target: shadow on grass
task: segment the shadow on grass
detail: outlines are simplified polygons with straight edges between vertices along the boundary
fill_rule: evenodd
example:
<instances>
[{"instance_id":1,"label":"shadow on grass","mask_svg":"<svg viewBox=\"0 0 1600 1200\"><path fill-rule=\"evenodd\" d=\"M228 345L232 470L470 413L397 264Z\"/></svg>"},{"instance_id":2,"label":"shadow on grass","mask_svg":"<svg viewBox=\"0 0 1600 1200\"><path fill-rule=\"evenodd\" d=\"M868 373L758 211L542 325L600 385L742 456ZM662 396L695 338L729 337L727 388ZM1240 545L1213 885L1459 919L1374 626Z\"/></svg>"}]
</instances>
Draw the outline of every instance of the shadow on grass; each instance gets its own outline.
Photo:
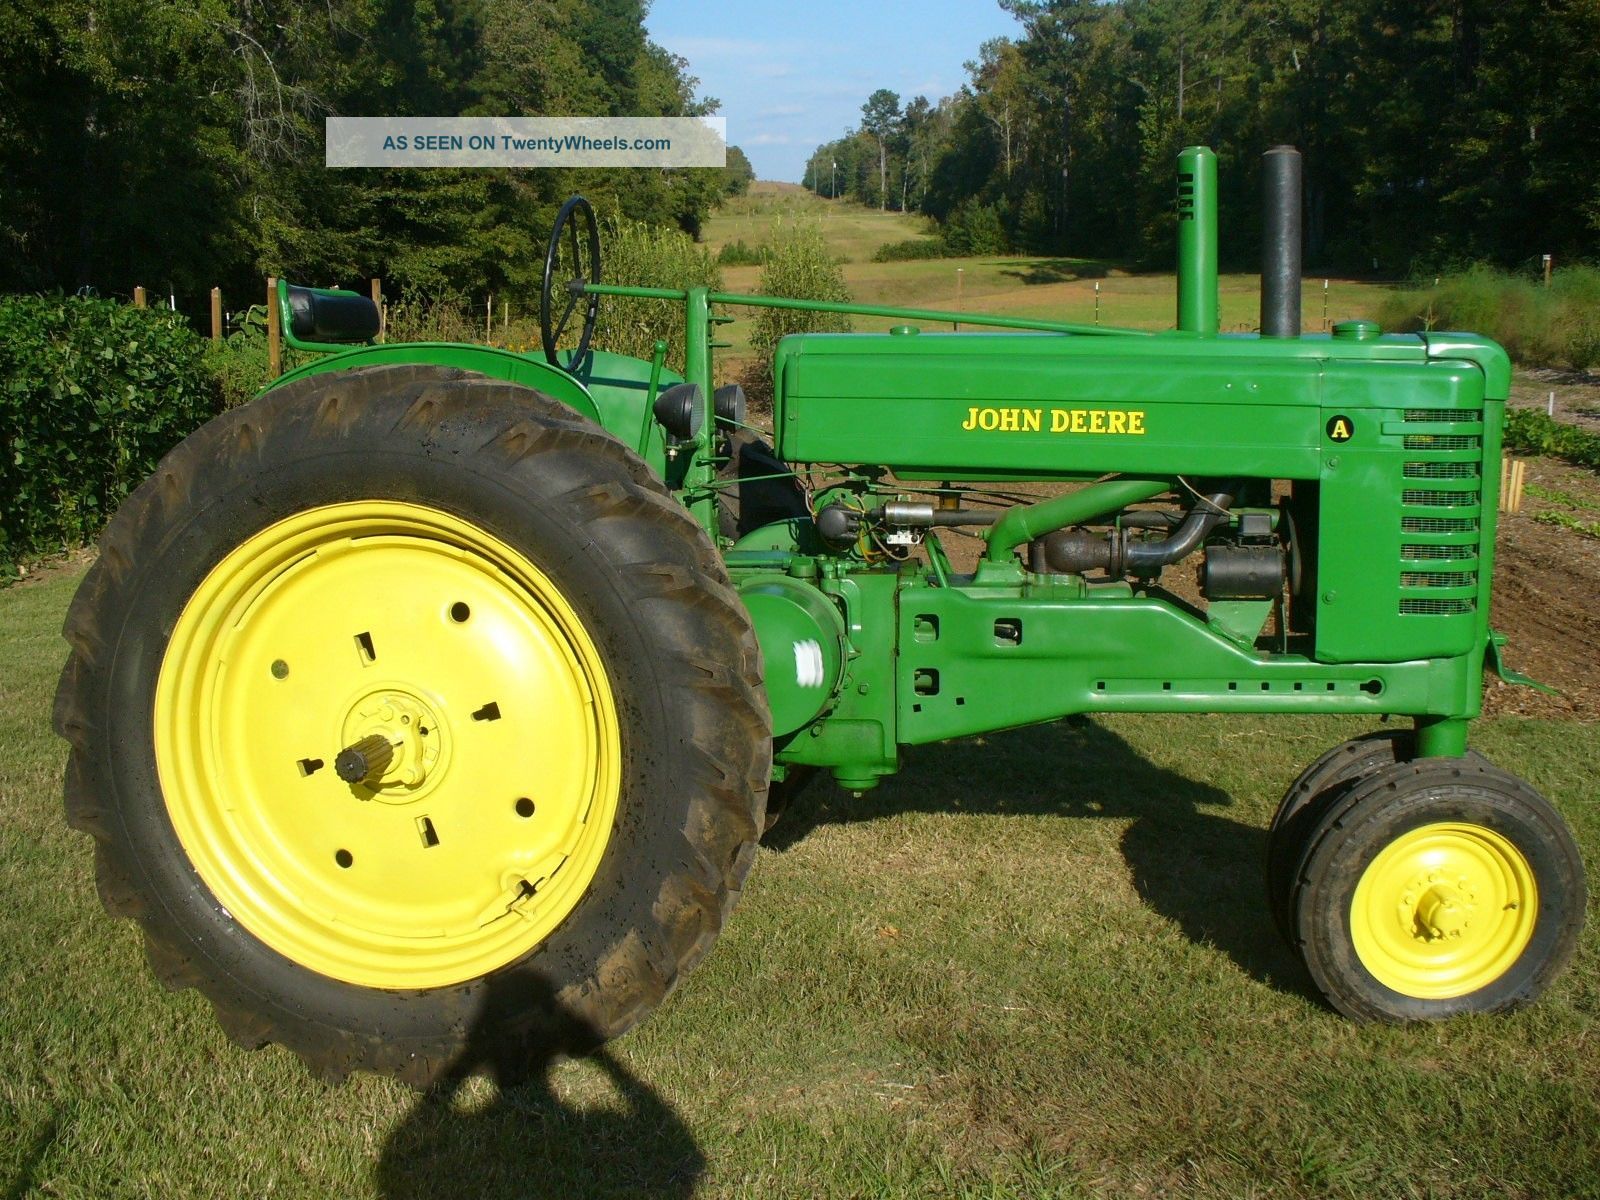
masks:
<instances>
[{"instance_id":1,"label":"shadow on grass","mask_svg":"<svg viewBox=\"0 0 1600 1200\"><path fill-rule=\"evenodd\" d=\"M763 841L779 852L799 842L817 825L876 819L904 812L959 812L1101 818L1131 821L1121 840L1121 850L1140 896L1194 942L1224 951L1251 977L1286 992L1317 999L1315 988L1274 928L1263 883L1266 831L1216 812L1233 804L1232 796L1210 785L1154 765L1112 732L1085 718L908 750L902 772L857 800L822 778L798 794Z\"/></svg>"},{"instance_id":2,"label":"shadow on grass","mask_svg":"<svg viewBox=\"0 0 1600 1200\"><path fill-rule=\"evenodd\" d=\"M61 1129L61 1119L57 1113L46 1120L32 1140L27 1151L23 1156L21 1169L17 1177L3 1192L4 1200L20 1200L24 1197L35 1194L37 1171L47 1152L55 1141Z\"/></svg>"},{"instance_id":3,"label":"shadow on grass","mask_svg":"<svg viewBox=\"0 0 1600 1200\"><path fill-rule=\"evenodd\" d=\"M599 1036L563 1009L538 979L494 983L466 1052L443 1080L423 1094L386 1141L374 1175L380 1195L390 1200L460 1196L483 1200L572 1200L577 1197L689 1197L707 1164L685 1123L653 1088L632 1074L604 1048L587 1056L604 1078L603 1094L579 1108L556 1094L551 1076L567 1045L592 1045ZM473 1075L486 1075L495 1086L486 1104L462 1092ZM505 1030L509 1024L528 1030L524 1036L489 1035L489 1029Z\"/></svg>"},{"instance_id":4,"label":"shadow on grass","mask_svg":"<svg viewBox=\"0 0 1600 1200\"><path fill-rule=\"evenodd\" d=\"M1104 261L1063 258L1050 259L1018 260L1007 264L1008 268L1000 271L1000 275L1016 279L1025 285L1044 285L1083 280L1103 279L1107 277L1112 265Z\"/></svg>"}]
</instances>

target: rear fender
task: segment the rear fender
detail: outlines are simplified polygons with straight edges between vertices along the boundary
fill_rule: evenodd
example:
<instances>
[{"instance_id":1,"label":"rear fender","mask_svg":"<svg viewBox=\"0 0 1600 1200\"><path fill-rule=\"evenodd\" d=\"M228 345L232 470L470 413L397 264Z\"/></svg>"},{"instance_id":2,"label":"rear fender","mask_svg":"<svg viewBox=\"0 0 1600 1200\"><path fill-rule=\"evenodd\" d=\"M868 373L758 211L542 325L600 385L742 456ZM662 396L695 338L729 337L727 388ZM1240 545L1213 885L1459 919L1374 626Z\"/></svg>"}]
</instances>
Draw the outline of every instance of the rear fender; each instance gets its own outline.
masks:
<instances>
[{"instance_id":1,"label":"rear fender","mask_svg":"<svg viewBox=\"0 0 1600 1200\"><path fill-rule=\"evenodd\" d=\"M272 383L264 392L310 375L384 365L427 363L469 371L531 388L559 401L583 417L603 425L599 409L587 390L568 373L532 358L492 347L461 344L424 342L369 345L321 357L288 372ZM611 429L630 444L637 440L637 426L631 438Z\"/></svg>"}]
</instances>

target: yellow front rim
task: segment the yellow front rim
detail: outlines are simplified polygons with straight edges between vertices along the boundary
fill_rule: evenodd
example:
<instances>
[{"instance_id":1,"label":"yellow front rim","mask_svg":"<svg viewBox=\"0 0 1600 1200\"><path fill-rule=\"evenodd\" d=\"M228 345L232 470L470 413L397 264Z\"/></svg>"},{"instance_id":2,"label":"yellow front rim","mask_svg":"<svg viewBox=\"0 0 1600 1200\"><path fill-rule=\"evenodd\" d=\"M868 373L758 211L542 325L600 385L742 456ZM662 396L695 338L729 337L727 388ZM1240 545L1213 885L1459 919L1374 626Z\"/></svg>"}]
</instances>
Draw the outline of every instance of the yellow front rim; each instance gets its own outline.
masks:
<instances>
[{"instance_id":1,"label":"yellow front rim","mask_svg":"<svg viewBox=\"0 0 1600 1200\"><path fill-rule=\"evenodd\" d=\"M584 896L606 851L619 797L621 742L615 703L595 645L559 588L524 555L469 522L423 505L364 500L305 510L248 538L211 571L182 610L165 651L156 691L154 737L161 786L176 834L196 871L232 917L268 946L307 969L357 985L403 989L435 987L472 979L504 966L540 945ZM367 775L346 783L335 768L355 771L341 749L386 744Z\"/></svg>"},{"instance_id":2,"label":"yellow front rim","mask_svg":"<svg viewBox=\"0 0 1600 1200\"><path fill-rule=\"evenodd\" d=\"M1538 908L1536 883L1528 860L1511 842L1493 830L1472 824L1440 823L1418 827L1389 843L1361 875L1351 905L1352 943L1361 962L1378 982L1400 994L1423 999L1445 999L1473 993L1500 978L1515 964L1531 940Z\"/></svg>"}]
</instances>

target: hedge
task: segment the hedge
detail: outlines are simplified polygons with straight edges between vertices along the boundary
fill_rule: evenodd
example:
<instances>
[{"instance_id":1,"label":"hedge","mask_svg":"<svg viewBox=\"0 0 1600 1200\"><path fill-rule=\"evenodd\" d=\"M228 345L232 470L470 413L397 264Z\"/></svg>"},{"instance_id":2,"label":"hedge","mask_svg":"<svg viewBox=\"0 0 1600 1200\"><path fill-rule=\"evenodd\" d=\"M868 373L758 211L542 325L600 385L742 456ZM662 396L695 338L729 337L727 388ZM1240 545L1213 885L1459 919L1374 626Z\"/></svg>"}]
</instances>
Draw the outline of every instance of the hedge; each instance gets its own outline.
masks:
<instances>
[{"instance_id":1,"label":"hedge","mask_svg":"<svg viewBox=\"0 0 1600 1200\"><path fill-rule=\"evenodd\" d=\"M91 540L125 495L153 470L163 453L221 409L218 385L204 362L204 343L177 314L158 309L141 309L106 300L11 295L0 299L0 562Z\"/></svg>"},{"instance_id":2,"label":"hedge","mask_svg":"<svg viewBox=\"0 0 1600 1200\"><path fill-rule=\"evenodd\" d=\"M939 259L952 256L949 247L940 238L919 238L887 243L879 247L872 256L872 261L878 263Z\"/></svg>"}]
</instances>

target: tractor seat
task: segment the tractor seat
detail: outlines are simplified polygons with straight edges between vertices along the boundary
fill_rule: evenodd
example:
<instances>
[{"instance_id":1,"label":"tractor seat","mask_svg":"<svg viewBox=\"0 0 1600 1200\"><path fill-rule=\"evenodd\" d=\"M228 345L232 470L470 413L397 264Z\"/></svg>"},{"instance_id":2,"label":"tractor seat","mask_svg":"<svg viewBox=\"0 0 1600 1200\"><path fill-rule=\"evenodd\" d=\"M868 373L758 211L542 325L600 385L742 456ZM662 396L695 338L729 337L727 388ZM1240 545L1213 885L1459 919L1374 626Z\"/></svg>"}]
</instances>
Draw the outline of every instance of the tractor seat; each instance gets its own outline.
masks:
<instances>
[{"instance_id":1,"label":"tractor seat","mask_svg":"<svg viewBox=\"0 0 1600 1200\"><path fill-rule=\"evenodd\" d=\"M368 297L349 291L302 287L290 284L286 288L291 334L302 341L343 344L366 342L376 337L380 329L380 315L377 305Z\"/></svg>"}]
</instances>

